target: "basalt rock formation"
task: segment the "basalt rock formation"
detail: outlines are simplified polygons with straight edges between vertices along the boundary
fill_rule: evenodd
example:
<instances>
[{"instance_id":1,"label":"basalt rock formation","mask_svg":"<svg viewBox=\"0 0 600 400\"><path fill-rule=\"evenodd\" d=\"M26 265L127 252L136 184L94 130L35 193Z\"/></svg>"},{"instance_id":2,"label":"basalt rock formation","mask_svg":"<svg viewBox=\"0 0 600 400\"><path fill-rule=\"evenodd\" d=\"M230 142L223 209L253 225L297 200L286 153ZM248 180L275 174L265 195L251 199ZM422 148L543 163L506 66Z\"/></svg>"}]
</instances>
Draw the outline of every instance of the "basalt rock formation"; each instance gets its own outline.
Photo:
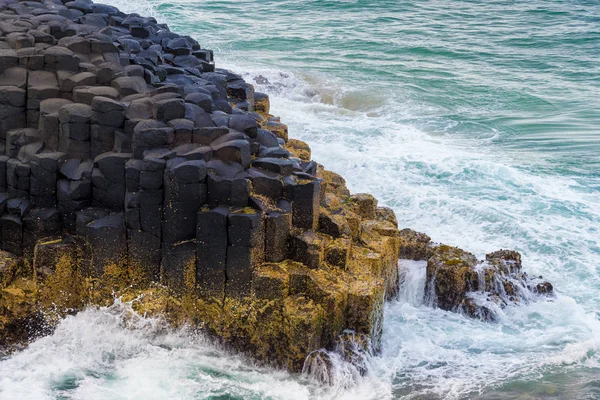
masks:
<instances>
[{"instance_id":1,"label":"basalt rock formation","mask_svg":"<svg viewBox=\"0 0 600 400\"><path fill-rule=\"evenodd\" d=\"M400 256L404 258L427 261L425 294L427 303L445 310L460 312L466 315L484 320L492 320L496 318L494 308L503 308L508 305L534 301L536 297L553 295L553 285L540 277L530 277L522 270L521 256L518 252L509 250L500 250L486 255L485 260L480 261L474 255L459 248L432 243L427 235L406 229L401 231Z\"/></svg>"},{"instance_id":2,"label":"basalt rock formation","mask_svg":"<svg viewBox=\"0 0 600 400\"><path fill-rule=\"evenodd\" d=\"M299 371L313 350L340 348L345 357L358 357L346 339L359 337L371 353L380 347L384 301L395 296L398 286L397 258L430 259L438 306L449 309L470 308L466 292L484 287L494 294L493 279L480 281L473 274L478 264L468 253L431 246L428 236L398 229L394 213L367 194L350 195L343 178L311 160L308 144L289 138L286 126L269 113L269 99L235 73L214 67L213 54L190 37L175 34L158 21L87 0L45 0L41 2L0 0L0 299L0 347L7 349L49 332L57 319L91 305L109 305L117 295L144 315L162 315L175 325L190 324L232 349L248 353L259 361ZM483 269L512 276L520 274L520 263L512 252L492 255ZM537 290L552 290L542 284Z\"/></svg>"},{"instance_id":3,"label":"basalt rock formation","mask_svg":"<svg viewBox=\"0 0 600 400\"><path fill-rule=\"evenodd\" d=\"M53 311L57 317L91 304L107 304L116 294L132 301L140 312L165 315L174 323L192 323L232 348L250 353L260 360L298 371L310 350L331 347L344 328L369 336L376 347L381 333L383 301L396 293L399 237L392 210L379 208L372 195L350 195L342 178L310 160L310 149L304 142L288 139L287 127L269 113L269 99L232 72L215 68L212 51L201 48L196 39L176 34L155 20L85 0L34 2L0 1L0 245L3 251L0 343L6 346L48 331Z\"/></svg>"}]
</instances>

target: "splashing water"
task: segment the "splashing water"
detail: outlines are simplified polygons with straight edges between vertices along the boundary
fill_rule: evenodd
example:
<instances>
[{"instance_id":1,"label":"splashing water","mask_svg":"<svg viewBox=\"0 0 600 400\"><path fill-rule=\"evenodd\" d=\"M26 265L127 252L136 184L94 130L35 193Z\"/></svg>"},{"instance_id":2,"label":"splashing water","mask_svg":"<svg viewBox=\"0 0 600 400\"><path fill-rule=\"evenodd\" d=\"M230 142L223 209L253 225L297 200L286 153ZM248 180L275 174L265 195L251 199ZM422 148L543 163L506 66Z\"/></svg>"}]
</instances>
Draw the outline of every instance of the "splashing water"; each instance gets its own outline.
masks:
<instances>
[{"instance_id":1,"label":"splashing water","mask_svg":"<svg viewBox=\"0 0 600 400\"><path fill-rule=\"evenodd\" d=\"M153 320L136 319L134 331L122 323L123 313L110 309L91 309L65 320L51 337L39 339L31 347L0 362L0 397L42 399L201 398L472 399L600 399L600 269L600 157L600 113L598 3L589 0L508 2L499 0L446 2L438 0L422 2L386 0L318 1L140 1L108 0L125 11L154 16L175 31L196 37L204 47L216 49L217 66L234 69L271 96L272 111L290 126L290 136L309 142L315 160L346 177L350 190L369 192L396 211L400 225L428 233L433 240L465 248L478 256L505 247L522 252L524 269L532 276L542 275L556 286L557 296L551 301L533 301L499 310L498 323L488 323L430 307L424 300L425 264L400 261L402 283L399 298L385 305L381 354L368 357L369 369L363 376L333 353L335 382L326 388L305 377L257 367L185 331L169 331Z\"/></svg>"},{"instance_id":2,"label":"splashing water","mask_svg":"<svg viewBox=\"0 0 600 400\"><path fill-rule=\"evenodd\" d=\"M424 303L425 295L426 267L427 261L399 260L399 278L400 285L398 303L407 304L414 307L419 306Z\"/></svg>"},{"instance_id":3,"label":"splashing water","mask_svg":"<svg viewBox=\"0 0 600 400\"><path fill-rule=\"evenodd\" d=\"M60 323L53 335L35 341L27 349L0 362L0 398L23 399L51 399L62 398L85 399L177 399L209 398L214 395L226 394L234 398L283 398L304 399L309 396L309 389L296 381L289 374L279 371L257 368L242 357L230 355L202 337L194 334L185 328L173 331L162 319L144 318L135 313L130 304L117 300L111 307L89 308L75 316L69 316Z\"/></svg>"}]
</instances>

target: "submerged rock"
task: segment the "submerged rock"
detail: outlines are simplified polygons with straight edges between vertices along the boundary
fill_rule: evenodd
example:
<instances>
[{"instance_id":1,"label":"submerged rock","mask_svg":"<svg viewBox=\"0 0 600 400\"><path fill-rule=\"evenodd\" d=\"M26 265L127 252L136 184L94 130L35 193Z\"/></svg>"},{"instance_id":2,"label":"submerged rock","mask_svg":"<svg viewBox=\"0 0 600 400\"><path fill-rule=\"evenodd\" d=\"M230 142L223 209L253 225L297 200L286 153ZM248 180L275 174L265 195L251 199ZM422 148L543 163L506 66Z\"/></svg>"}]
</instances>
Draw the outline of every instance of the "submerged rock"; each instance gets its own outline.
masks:
<instances>
[{"instance_id":1,"label":"submerged rock","mask_svg":"<svg viewBox=\"0 0 600 400\"><path fill-rule=\"evenodd\" d=\"M329 352L323 349L319 349L312 352L307 356L304 362L302 372L303 374L308 376L312 379L321 384L327 385L331 385L335 382L334 367L334 362Z\"/></svg>"},{"instance_id":2,"label":"submerged rock","mask_svg":"<svg viewBox=\"0 0 600 400\"><path fill-rule=\"evenodd\" d=\"M487 254L485 261L480 261L472 254L458 248L442 245L434 248L432 257L427 260L426 295L426 301L430 304L446 310L465 313L466 315L486 320L496 320L495 306L502 308L510 304L524 303L535 300L538 295L553 295L553 288L550 283L539 278L530 278L521 268L521 256L518 252L509 250L502 250Z\"/></svg>"},{"instance_id":3,"label":"submerged rock","mask_svg":"<svg viewBox=\"0 0 600 400\"><path fill-rule=\"evenodd\" d=\"M311 379L321 384L330 386L339 385L351 385L357 382L360 377L365 375L369 368L369 359L373 354L371 343L369 336L362 334L357 334L353 331L349 330L344 330L335 340L335 347L331 350L321 349L311 352L306 358L303 365L302 372Z\"/></svg>"}]
</instances>

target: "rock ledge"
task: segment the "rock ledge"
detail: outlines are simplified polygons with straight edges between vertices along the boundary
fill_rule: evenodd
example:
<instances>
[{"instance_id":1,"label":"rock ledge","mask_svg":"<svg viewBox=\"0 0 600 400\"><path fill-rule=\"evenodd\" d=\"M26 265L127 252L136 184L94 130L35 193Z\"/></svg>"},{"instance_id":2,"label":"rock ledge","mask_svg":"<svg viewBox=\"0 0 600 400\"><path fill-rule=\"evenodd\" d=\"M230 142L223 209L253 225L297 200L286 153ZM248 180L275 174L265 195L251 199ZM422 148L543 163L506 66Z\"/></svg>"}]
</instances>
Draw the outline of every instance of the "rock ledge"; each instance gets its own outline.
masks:
<instances>
[{"instance_id":1,"label":"rock ledge","mask_svg":"<svg viewBox=\"0 0 600 400\"><path fill-rule=\"evenodd\" d=\"M311 160L308 144L289 138L286 126L269 113L269 99L235 73L215 67L212 53L191 37L178 35L152 18L122 13L114 7L85 0L0 1L0 306L0 348L8 351L52 330L58 319L90 305L110 305L118 295L143 315L163 315L174 325L191 324L234 350L250 354L259 361L297 371L315 359L315 350L339 348L349 358L362 359L351 347L379 351L385 300L394 297L398 289L398 257L429 259L430 288L439 307L478 314L466 296L469 290L484 289L495 296L502 297L490 275L520 279L520 257L510 252L493 253L483 268L485 280L477 281L477 259L458 249L431 246L428 236L398 229L394 213L367 194L350 195L343 178ZM537 282L537 292L552 292L551 284ZM518 290L505 280L505 293Z\"/></svg>"}]
</instances>

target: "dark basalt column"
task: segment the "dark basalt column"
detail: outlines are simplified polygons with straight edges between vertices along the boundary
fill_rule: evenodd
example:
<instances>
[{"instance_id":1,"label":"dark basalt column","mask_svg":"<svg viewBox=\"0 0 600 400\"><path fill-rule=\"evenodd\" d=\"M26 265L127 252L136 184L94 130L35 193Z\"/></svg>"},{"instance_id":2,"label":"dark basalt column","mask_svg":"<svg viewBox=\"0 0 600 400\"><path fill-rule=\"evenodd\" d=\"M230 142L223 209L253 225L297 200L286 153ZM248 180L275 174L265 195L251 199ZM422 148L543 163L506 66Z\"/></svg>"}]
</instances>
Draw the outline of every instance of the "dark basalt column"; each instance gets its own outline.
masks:
<instances>
[{"instance_id":1,"label":"dark basalt column","mask_svg":"<svg viewBox=\"0 0 600 400\"><path fill-rule=\"evenodd\" d=\"M269 122L253 111L255 89L230 71L215 69L212 53L190 37L177 35L151 18L125 14L113 7L82 1L31 4L7 0L0 3L1 32L4 40L0 44L0 187L2 230L0 248L20 254L44 236L76 235L85 238L95 275L101 274L106 263L127 262L143 267L152 279L181 286L185 263L194 262L200 288L224 293L226 283L232 292L249 293L252 266L267 259L284 259L287 254L287 240L291 227L289 210L269 211L269 216L260 208L240 212L257 193L275 204L284 196L283 179L303 172L299 161L282 148L275 133L258 127ZM254 214L260 239L240 241L250 228L237 220ZM265 226L278 237L265 244ZM268 98L257 93L266 116ZM274 156L257 159L251 169L251 162L260 153ZM243 290L234 289L238 283Z\"/></svg>"},{"instance_id":2,"label":"dark basalt column","mask_svg":"<svg viewBox=\"0 0 600 400\"><path fill-rule=\"evenodd\" d=\"M399 230L393 211L378 206L372 195L350 195L342 177L311 161L308 144L288 138L287 126L269 113L269 98L233 72L215 67L212 50L203 49L196 40L175 33L155 20L85 0L48 0L44 2L0 0L0 248L34 263L40 287L50 290L41 279L51 274L59 254L77 254L73 264L97 283L119 271L125 275L142 270L149 279L121 282L140 296L152 287L172 319L191 317L234 348L255 354L259 359L299 371L307 354L319 348L332 348L337 336L346 328L371 338L375 351L380 343L383 302L396 294L398 286L398 257L428 260L428 285L435 285L438 306L479 316L482 310L467 301L469 291L484 290L494 294L492 287L473 287L480 264L469 254L432 246L428 236ZM484 266L500 283L505 275L524 280L519 258L511 252L492 253ZM551 294L552 286L543 280L529 279L523 281L538 293ZM59 282L58 298L68 291L70 282ZM0 285L4 284L5 261L0 253ZM506 290L517 294L519 287L504 285Z\"/></svg>"}]
</instances>

